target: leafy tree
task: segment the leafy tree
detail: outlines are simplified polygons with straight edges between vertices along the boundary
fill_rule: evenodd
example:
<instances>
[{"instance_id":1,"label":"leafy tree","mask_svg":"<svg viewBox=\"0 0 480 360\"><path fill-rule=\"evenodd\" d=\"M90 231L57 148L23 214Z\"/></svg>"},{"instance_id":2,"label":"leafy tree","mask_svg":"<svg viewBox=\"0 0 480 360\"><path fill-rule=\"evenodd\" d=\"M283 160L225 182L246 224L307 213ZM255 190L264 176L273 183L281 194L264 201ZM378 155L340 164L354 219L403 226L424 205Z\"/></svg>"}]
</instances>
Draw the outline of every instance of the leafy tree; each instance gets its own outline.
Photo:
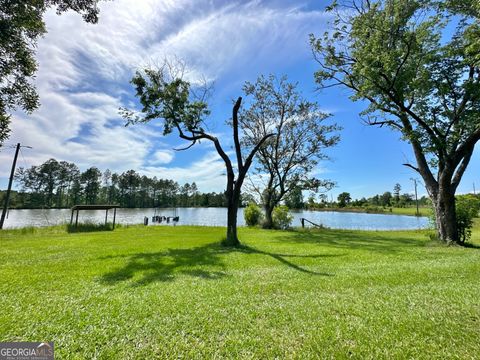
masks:
<instances>
[{"instance_id":1,"label":"leafy tree","mask_svg":"<svg viewBox=\"0 0 480 360\"><path fill-rule=\"evenodd\" d=\"M393 189L393 194L395 203L398 204L400 200L401 185L398 183L396 183Z\"/></svg>"},{"instance_id":2,"label":"leafy tree","mask_svg":"<svg viewBox=\"0 0 480 360\"><path fill-rule=\"evenodd\" d=\"M304 206L304 202L303 197L302 190L299 186L295 187L286 195L285 200L285 204L288 208L293 209L302 209Z\"/></svg>"},{"instance_id":3,"label":"leafy tree","mask_svg":"<svg viewBox=\"0 0 480 360\"><path fill-rule=\"evenodd\" d=\"M195 182L194 181L191 185L190 189L191 191L192 203L189 205L197 206L197 201L198 195L199 193L198 188Z\"/></svg>"},{"instance_id":4,"label":"leafy tree","mask_svg":"<svg viewBox=\"0 0 480 360\"><path fill-rule=\"evenodd\" d=\"M125 172L120 175L119 180L119 187L121 202L122 206L130 207L131 208L135 207L135 203L137 190L140 184L141 176L132 169Z\"/></svg>"},{"instance_id":5,"label":"leafy tree","mask_svg":"<svg viewBox=\"0 0 480 360\"><path fill-rule=\"evenodd\" d=\"M180 205L183 206L189 206L189 200L191 189L191 187L189 183L185 183L184 185L180 187L180 201L181 201Z\"/></svg>"},{"instance_id":6,"label":"leafy tree","mask_svg":"<svg viewBox=\"0 0 480 360\"><path fill-rule=\"evenodd\" d=\"M139 186L139 193L138 200L134 206L136 207L140 207L144 208L144 207L148 206L148 200L151 196L152 190L153 188L152 179L148 178L148 177L144 175L140 177Z\"/></svg>"},{"instance_id":7,"label":"leafy tree","mask_svg":"<svg viewBox=\"0 0 480 360\"><path fill-rule=\"evenodd\" d=\"M55 191L59 183L60 166L58 162L54 159L50 159L39 166L34 168L34 174L37 178L37 182L40 188L44 195L44 201L43 205L48 207L52 207L54 198Z\"/></svg>"},{"instance_id":8,"label":"leafy tree","mask_svg":"<svg viewBox=\"0 0 480 360\"><path fill-rule=\"evenodd\" d=\"M434 207L439 238L447 242L458 242L455 208L455 192L470 161L475 145L480 138L480 76L478 44L478 16L478 2L469 0L436 1L432 0L355 0L340 2L335 1L328 9L334 13L334 30L319 38L311 37L311 44L320 68L314 76L322 89L337 85L352 90L352 100L366 100L370 105L361 113L369 125L387 126L399 132L412 146L416 164L404 164L421 175ZM444 29L450 25L449 29L456 27L452 35Z\"/></svg>"},{"instance_id":9,"label":"leafy tree","mask_svg":"<svg viewBox=\"0 0 480 360\"><path fill-rule=\"evenodd\" d=\"M112 184L112 174L111 170L107 169L103 172L102 177L102 184L100 198L101 196L101 202L102 202L106 204L110 204L109 191L110 188Z\"/></svg>"},{"instance_id":10,"label":"leafy tree","mask_svg":"<svg viewBox=\"0 0 480 360\"><path fill-rule=\"evenodd\" d=\"M183 71L172 71L172 64L166 64L158 69L146 69L142 71L137 71L131 82L135 86L136 94L141 104L140 117L127 109L122 109L121 112L130 125L140 122L148 122L155 119L163 120L163 135L167 135L176 130L180 138L191 143L183 150L188 149L201 140L211 141L214 145L217 152L224 162L227 175L226 197L227 201L227 235L223 245L230 246L236 246L240 244L237 234L237 215L242 185L255 155L264 142L274 134L266 134L259 138L257 142L244 157L242 153L239 134L240 130L238 118L238 112L243 98L238 98L233 107L231 123L235 153L237 174L236 175L232 161L221 145L219 139L206 131L205 121L210 113L206 100L208 91L201 91L202 95L195 96L199 89L192 88L191 84L182 78Z\"/></svg>"},{"instance_id":11,"label":"leafy tree","mask_svg":"<svg viewBox=\"0 0 480 360\"><path fill-rule=\"evenodd\" d=\"M101 174L100 170L95 167L91 167L81 174L80 179L82 186L86 204L95 204L98 196L101 184L100 182Z\"/></svg>"},{"instance_id":12,"label":"leafy tree","mask_svg":"<svg viewBox=\"0 0 480 360\"><path fill-rule=\"evenodd\" d=\"M350 193L346 192L343 192L339 194L337 198L339 207L343 207L347 206L350 202L351 201L351 197Z\"/></svg>"},{"instance_id":13,"label":"leafy tree","mask_svg":"<svg viewBox=\"0 0 480 360\"><path fill-rule=\"evenodd\" d=\"M112 173L111 176L111 183L108 189L108 203L119 203L118 186L119 188L119 175L116 173Z\"/></svg>"},{"instance_id":14,"label":"leafy tree","mask_svg":"<svg viewBox=\"0 0 480 360\"><path fill-rule=\"evenodd\" d=\"M397 204L401 207L403 207L414 204L413 203L413 195L407 193L403 193L405 194L400 195L399 203Z\"/></svg>"},{"instance_id":15,"label":"leafy tree","mask_svg":"<svg viewBox=\"0 0 480 360\"><path fill-rule=\"evenodd\" d=\"M37 69L37 63L35 57L35 51L38 38L46 34L46 28L43 18L45 11L52 7L56 8L58 14L70 10L80 13L86 22L96 23L98 19L98 0L1 0L0 5L0 129L0 146L8 136L10 131L9 127L10 117L9 113L17 108L30 112L36 109L39 105L39 98L32 80Z\"/></svg>"},{"instance_id":16,"label":"leafy tree","mask_svg":"<svg viewBox=\"0 0 480 360\"><path fill-rule=\"evenodd\" d=\"M323 152L325 148L335 145L340 137L331 134L339 128L335 125L325 125L325 119L329 116L320 110L318 104L305 100L297 90L297 84L288 82L286 76L279 78L272 75L268 77L260 76L255 83L246 82L244 86L245 95L252 95L252 104L246 109L242 109L240 116L240 122L243 126L245 132L241 142L251 149L270 131L276 133L259 149L253 178L258 179L253 186L257 193L262 196L265 213L264 227L269 228L273 227L272 213L274 208L294 189L318 191L319 188L331 188L333 182L315 179L311 173L320 160L328 158Z\"/></svg>"},{"instance_id":17,"label":"leafy tree","mask_svg":"<svg viewBox=\"0 0 480 360\"><path fill-rule=\"evenodd\" d=\"M388 191L384 193L380 196L381 205L385 207L386 206L391 206L392 196L392 194Z\"/></svg>"},{"instance_id":18,"label":"leafy tree","mask_svg":"<svg viewBox=\"0 0 480 360\"><path fill-rule=\"evenodd\" d=\"M70 188L72 185L74 180L79 178L80 172L77 166L73 163L69 163L65 161L60 161L59 164L58 182L57 193L57 207L62 207L69 204L69 200L68 195ZM64 195L67 195L66 203L64 203Z\"/></svg>"}]
</instances>

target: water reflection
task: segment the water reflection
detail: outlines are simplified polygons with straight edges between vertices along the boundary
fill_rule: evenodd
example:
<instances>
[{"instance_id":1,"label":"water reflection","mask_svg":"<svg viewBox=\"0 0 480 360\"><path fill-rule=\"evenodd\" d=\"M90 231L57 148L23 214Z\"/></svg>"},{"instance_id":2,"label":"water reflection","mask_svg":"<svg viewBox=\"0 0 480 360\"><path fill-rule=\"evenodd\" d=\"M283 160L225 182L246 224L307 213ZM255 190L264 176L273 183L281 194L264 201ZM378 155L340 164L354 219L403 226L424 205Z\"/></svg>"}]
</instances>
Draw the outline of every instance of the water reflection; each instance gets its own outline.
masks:
<instances>
[{"instance_id":1,"label":"water reflection","mask_svg":"<svg viewBox=\"0 0 480 360\"><path fill-rule=\"evenodd\" d=\"M294 217L293 226L300 226L300 219L305 218L317 224L321 224L330 228L376 230L394 230L427 228L429 224L428 218L398 215L366 214L356 213L299 210L291 212ZM124 224L142 224L146 215L150 223L154 214L167 217L180 216L177 225L226 226L226 208L182 208L170 209L151 209L117 209L117 223ZM5 228L14 228L30 226L47 226L70 222L71 211L67 209L53 209L45 210L35 209L33 210L10 210L5 223ZM79 222L84 222L88 221L98 223L104 222L105 216L105 211L80 211ZM238 218L238 225L244 226L243 209L239 209ZM174 225L171 221L168 225Z\"/></svg>"}]
</instances>

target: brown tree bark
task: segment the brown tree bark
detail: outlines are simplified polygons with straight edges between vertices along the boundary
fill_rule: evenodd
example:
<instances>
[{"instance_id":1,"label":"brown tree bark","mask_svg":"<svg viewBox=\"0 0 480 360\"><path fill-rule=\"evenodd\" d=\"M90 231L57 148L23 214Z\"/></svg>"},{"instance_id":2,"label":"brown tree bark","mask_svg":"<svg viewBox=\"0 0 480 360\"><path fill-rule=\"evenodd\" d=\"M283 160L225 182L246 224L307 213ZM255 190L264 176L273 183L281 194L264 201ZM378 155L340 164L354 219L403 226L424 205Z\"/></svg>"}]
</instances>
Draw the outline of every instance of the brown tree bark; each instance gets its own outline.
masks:
<instances>
[{"instance_id":1,"label":"brown tree bark","mask_svg":"<svg viewBox=\"0 0 480 360\"><path fill-rule=\"evenodd\" d=\"M440 189L437 197L432 199L434 204L435 217L437 230L439 239L440 239L448 243L454 243L459 242L456 220L455 195L444 189Z\"/></svg>"}]
</instances>

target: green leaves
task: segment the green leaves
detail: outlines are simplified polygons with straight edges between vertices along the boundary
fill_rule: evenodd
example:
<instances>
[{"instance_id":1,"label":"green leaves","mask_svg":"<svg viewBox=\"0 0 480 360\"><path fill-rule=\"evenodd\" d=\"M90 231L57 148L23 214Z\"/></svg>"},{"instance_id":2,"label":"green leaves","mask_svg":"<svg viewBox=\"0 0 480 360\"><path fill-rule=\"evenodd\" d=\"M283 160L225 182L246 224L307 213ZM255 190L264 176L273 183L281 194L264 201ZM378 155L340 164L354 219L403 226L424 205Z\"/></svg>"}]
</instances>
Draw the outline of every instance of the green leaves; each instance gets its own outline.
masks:
<instances>
[{"instance_id":1,"label":"green leaves","mask_svg":"<svg viewBox=\"0 0 480 360\"><path fill-rule=\"evenodd\" d=\"M46 32L45 24L43 20L43 14L49 7L56 7L58 14L70 10L81 13L85 21L92 23L97 22L99 10L97 6L98 0L42 0L44 1L34 0L17 1L7 0L0 2L0 57L0 145L9 135L9 113L19 108L28 113L34 111L39 105L39 98L32 80L37 68L37 63L35 59L35 50L38 38Z\"/></svg>"},{"instance_id":2,"label":"green leaves","mask_svg":"<svg viewBox=\"0 0 480 360\"><path fill-rule=\"evenodd\" d=\"M136 92L136 96L141 104L141 116L132 111L125 108L120 109L121 115L127 120L127 124L142 122L148 122L155 119L159 119L163 121L163 134L166 135L172 132L174 128L190 133L203 132L202 124L204 119L210 114L207 103L201 99L197 99L193 96L190 83L180 78L171 78L165 66L158 69L145 69L143 72L137 71L131 82L134 86Z\"/></svg>"},{"instance_id":3,"label":"green leaves","mask_svg":"<svg viewBox=\"0 0 480 360\"><path fill-rule=\"evenodd\" d=\"M449 0L445 1L425 0L359 0L352 6L336 7L332 31L328 32L321 38L311 37L311 44L321 69L314 76L321 88L339 85L352 90L351 100L367 100L370 104L361 114L369 125L388 126L401 132L402 138L411 143L417 165L404 164L421 175L438 213L443 216L437 223L441 240L458 241L456 226L453 222L454 204L445 200L452 198L469 163L476 143L480 140L480 77L479 2L475 0Z\"/></svg>"},{"instance_id":4,"label":"green leaves","mask_svg":"<svg viewBox=\"0 0 480 360\"><path fill-rule=\"evenodd\" d=\"M335 10L336 19L333 23L333 29L322 37L311 36L310 43L320 67L315 74L315 79L321 88L339 85L352 89L352 100L366 100L371 104L362 113L370 124L382 125L387 124L402 132L403 136L412 141L421 140L425 150L434 156L441 156L442 152L454 150L465 137L480 126L478 110L480 106L479 64L480 56L480 28L478 24L478 2L453 0L445 2L414 0L399 1L358 1L357 11L341 7L335 1L332 6ZM456 32L449 39L445 27L454 25L452 18L455 14L458 24ZM465 20L458 22L459 16Z\"/></svg>"}]
</instances>

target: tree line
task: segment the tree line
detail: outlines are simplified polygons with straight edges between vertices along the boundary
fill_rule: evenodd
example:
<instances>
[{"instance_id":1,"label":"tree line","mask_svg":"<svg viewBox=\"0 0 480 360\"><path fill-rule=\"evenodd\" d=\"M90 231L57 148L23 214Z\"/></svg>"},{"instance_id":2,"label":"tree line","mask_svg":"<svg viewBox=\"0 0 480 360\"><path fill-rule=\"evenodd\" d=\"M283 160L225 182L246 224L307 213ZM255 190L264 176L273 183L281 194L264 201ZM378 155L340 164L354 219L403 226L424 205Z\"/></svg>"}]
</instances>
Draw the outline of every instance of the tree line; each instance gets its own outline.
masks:
<instances>
[{"instance_id":1,"label":"tree line","mask_svg":"<svg viewBox=\"0 0 480 360\"><path fill-rule=\"evenodd\" d=\"M377 194L368 198L363 197L359 199L352 199L350 193L346 192L343 192L338 195L335 205L339 207L365 207L369 206L392 207L399 207L401 208L414 206L417 202L419 206L432 206L430 199L426 196L422 196L421 198L415 199L414 195L407 193L401 193L401 185L397 183L393 188L393 192L387 191L381 194Z\"/></svg>"},{"instance_id":2,"label":"tree line","mask_svg":"<svg viewBox=\"0 0 480 360\"><path fill-rule=\"evenodd\" d=\"M103 172L95 167L91 167L82 172L75 163L50 159L41 165L18 169L15 176L15 180L21 187L20 191L14 192L10 208L67 208L79 204L117 204L123 207L133 208L138 207L222 207L226 205L224 193L203 193L199 191L196 182L181 184L173 180L141 175L134 170L129 170L120 174L107 170Z\"/></svg>"},{"instance_id":3,"label":"tree line","mask_svg":"<svg viewBox=\"0 0 480 360\"><path fill-rule=\"evenodd\" d=\"M337 195L337 199L329 198L326 193L322 193L317 196L313 191L305 201L301 188L295 188L285 197L284 202L287 207L291 209L312 209L357 207L397 207L402 208L415 206L417 202L414 195L407 193L401 193L401 188L400 184L396 184L392 192L388 191L368 197L362 197L358 199L354 199L349 192L344 191ZM418 199L418 205L422 207L432 206L430 199L426 196L423 196Z\"/></svg>"},{"instance_id":4,"label":"tree line","mask_svg":"<svg viewBox=\"0 0 480 360\"><path fill-rule=\"evenodd\" d=\"M318 66L314 76L318 87L324 90L335 87L349 90L351 101L365 101L368 105L360 114L368 125L388 127L397 132L411 145L414 159L404 164L422 178L434 209L438 238L446 242L463 243L457 215L455 193L470 162L475 146L480 139L480 24L480 6L478 0L406 0L402 1L370 0L334 1L325 9L334 18L324 35L311 34L310 45ZM316 104L303 100L294 90L295 84L260 77L255 84L245 83L244 93L254 101L244 105L240 96L232 107L231 127L235 154L230 157L217 137L207 131L206 122L209 118L208 93L191 84L183 78L184 68L169 74L165 70L173 68L167 65L156 69L139 69L131 81L142 109L124 109L122 114L130 124L155 120L163 123L163 136L176 131L181 139L188 141L187 150L201 140L210 141L225 164L228 219L226 245L239 246L236 228L236 218L242 186L251 166L264 178L265 184L261 189L267 221L272 208L296 186L307 189L330 184L305 176L318 161L324 158L314 145L321 143L321 149L333 145L339 140L331 132L337 129L336 125L327 126L322 122L328 115L320 112ZM14 0L1 3L0 10L5 16L0 48L5 55L0 61L0 145L9 135L10 113L18 108L30 112L38 107L38 96L31 80L37 68L34 56L36 41L46 30L42 15L52 6L59 13L70 10L80 13L87 22L96 23L98 12L96 0L62 1L28 1L30 6L19 6ZM93 169L93 174L79 174L80 180L69 184L79 191L46 181L42 201L48 203L67 201L70 191L85 202L95 202L102 186L90 179L99 173ZM120 198L129 207L141 197L127 186ZM38 192L32 183L32 193Z\"/></svg>"}]
</instances>

